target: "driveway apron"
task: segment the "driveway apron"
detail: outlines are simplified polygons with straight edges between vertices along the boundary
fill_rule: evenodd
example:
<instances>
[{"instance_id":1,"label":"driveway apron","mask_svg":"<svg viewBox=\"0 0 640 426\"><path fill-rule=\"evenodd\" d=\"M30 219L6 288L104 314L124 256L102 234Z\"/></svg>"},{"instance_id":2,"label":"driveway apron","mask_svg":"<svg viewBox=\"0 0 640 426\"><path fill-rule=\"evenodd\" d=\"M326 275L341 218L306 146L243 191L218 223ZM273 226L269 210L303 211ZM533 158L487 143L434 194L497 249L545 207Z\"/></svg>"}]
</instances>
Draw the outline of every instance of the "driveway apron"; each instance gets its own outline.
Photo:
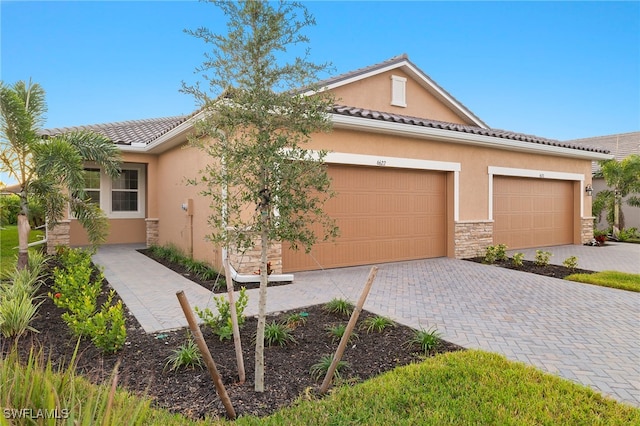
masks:
<instances>
[{"instance_id":1,"label":"driveway apron","mask_svg":"<svg viewBox=\"0 0 640 426\"><path fill-rule=\"evenodd\" d=\"M379 271L366 302L365 309L389 317L402 324L417 328L437 327L444 339L464 347L500 353L510 359L526 363L575 382L583 384L623 402L640 407L640 340L637 335L640 313L640 293L630 292L582 284L455 259L440 258L379 265ZM105 267L106 277L147 332L153 332L187 326L174 292L184 290L191 304L214 309L210 292L138 253L130 246L103 246L93 259ZM293 284L268 288L267 310L271 313L300 308L326 302L338 296L354 301L359 297L370 268L366 266L297 273ZM258 290L248 290L249 304L244 312L249 316L257 314Z\"/></svg>"}]
</instances>

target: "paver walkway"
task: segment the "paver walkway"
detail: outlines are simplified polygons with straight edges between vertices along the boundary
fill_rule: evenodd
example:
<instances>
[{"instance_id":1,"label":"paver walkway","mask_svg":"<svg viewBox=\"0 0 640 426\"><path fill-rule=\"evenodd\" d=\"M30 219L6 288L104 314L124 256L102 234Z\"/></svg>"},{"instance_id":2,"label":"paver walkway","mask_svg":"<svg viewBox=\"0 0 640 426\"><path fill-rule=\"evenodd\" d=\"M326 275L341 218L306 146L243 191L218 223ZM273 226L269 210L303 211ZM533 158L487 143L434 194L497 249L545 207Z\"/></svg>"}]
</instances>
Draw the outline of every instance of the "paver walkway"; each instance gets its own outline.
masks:
<instances>
[{"instance_id":1,"label":"paver walkway","mask_svg":"<svg viewBox=\"0 0 640 426\"><path fill-rule=\"evenodd\" d=\"M436 326L446 340L468 348L476 348L503 354L513 360L521 361L573 381L587 385L620 401L640 406L640 340L638 336L640 313L640 294L571 282L459 260L441 258L379 265L379 271L364 308L375 313L388 316L401 323L415 328ZM131 246L103 246L93 260L105 267L105 275L147 332L187 326L175 295L176 290L184 289L192 306L213 307L211 293L134 251ZM295 273L295 284L268 288L268 309L272 313L326 302L337 296L357 301L370 267L355 267L299 273ZM257 290L248 290L249 304L245 312L248 316L257 314ZM612 258L604 269L619 269Z\"/></svg>"}]
</instances>

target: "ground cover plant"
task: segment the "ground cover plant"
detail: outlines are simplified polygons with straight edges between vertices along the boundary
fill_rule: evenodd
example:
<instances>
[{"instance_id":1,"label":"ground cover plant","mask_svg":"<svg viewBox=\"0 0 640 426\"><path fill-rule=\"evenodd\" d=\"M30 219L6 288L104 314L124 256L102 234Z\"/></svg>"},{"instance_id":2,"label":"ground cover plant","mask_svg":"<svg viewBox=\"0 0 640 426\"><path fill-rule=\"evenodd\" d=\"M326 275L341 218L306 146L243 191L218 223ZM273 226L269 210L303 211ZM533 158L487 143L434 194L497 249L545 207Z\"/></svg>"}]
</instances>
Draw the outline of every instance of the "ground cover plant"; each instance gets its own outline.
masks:
<instances>
[{"instance_id":1,"label":"ground cover plant","mask_svg":"<svg viewBox=\"0 0 640 426\"><path fill-rule=\"evenodd\" d=\"M602 271L591 274L573 274L565 277L566 280L608 287L616 288L636 292L640 292L640 274L627 273L615 271Z\"/></svg>"}]
</instances>

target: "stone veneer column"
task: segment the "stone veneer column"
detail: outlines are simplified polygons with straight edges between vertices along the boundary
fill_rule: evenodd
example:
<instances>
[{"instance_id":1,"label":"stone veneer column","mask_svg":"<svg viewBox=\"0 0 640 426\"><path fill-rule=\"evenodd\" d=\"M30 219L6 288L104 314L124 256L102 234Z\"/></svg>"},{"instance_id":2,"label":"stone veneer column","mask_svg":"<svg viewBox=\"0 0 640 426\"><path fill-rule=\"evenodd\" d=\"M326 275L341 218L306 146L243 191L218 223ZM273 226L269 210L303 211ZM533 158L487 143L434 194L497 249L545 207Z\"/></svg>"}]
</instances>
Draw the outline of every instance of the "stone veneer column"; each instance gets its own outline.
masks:
<instances>
[{"instance_id":1,"label":"stone veneer column","mask_svg":"<svg viewBox=\"0 0 640 426\"><path fill-rule=\"evenodd\" d=\"M466 221L462 222L456 222L454 232L455 258L459 259L479 256L485 251L486 247L493 244L493 221Z\"/></svg>"},{"instance_id":2,"label":"stone veneer column","mask_svg":"<svg viewBox=\"0 0 640 426\"><path fill-rule=\"evenodd\" d=\"M159 244L159 218L145 218L146 230L146 246L148 247Z\"/></svg>"},{"instance_id":3,"label":"stone veneer column","mask_svg":"<svg viewBox=\"0 0 640 426\"><path fill-rule=\"evenodd\" d=\"M231 264L239 274L257 274L260 268L261 252L261 244L259 240L256 240L254 247L250 248L243 252L233 249L229 249L228 257ZM271 264L272 274L282 274L282 244L279 242L275 242L270 245L267 255L268 260Z\"/></svg>"},{"instance_id":4,"label":"stone veneer column","mask_svg":"<svg viewBox=\"0 0 640 426\"><path fill-rule=\"evenodd\" d=\"M52 228L47 231L47 255L55 254L56 250L56 247L61 246L70 247L70 220L61 220Z\"/></svg>"},{"instance_id":5,"label":"stone veneer column","mask_svg":"<svg viewBox=\"0 0 640 426\"><path fill-rule=\"evenodd\" d=\"M585 244L591 241L594 237L594 217L586 217L581 219L581 244Z\"/></svg>"}]
</instances>

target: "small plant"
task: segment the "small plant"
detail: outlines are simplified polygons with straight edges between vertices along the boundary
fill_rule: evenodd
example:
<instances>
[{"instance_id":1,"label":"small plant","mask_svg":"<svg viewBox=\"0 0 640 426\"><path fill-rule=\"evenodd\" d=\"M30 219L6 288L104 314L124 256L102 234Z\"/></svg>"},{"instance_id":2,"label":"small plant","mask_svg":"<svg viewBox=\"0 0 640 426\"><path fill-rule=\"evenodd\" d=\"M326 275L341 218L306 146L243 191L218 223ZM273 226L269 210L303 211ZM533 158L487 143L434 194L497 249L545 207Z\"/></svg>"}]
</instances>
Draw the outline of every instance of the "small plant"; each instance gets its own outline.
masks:
<instances>
[{"instance_id":1,"label":"small plant","mask_svg":"<svg viewBox=\"0 0 640 426\"><path fill-rule=\"evenodd\" d=\"M165 365L165 369L168 367L170 371L175 371L181 368L195 368L197 367L202 368L203 362L202 357L197 346L191 337L189 336L186 342L179 347L168 357Z\"/></svg>"},{"instance_id":2,"label":"small plant","mask_svg":"<svg viewBox=\"0 0 640 426\"><path fill-rule=\"evenodd\" d=\"M333 355L325 355L315 364L311 366L310 372L314 380L318 380L326 375L333 361ZM342 370L350 367L347 362L342 360L337 363L336 368L333 375L333 380L339 380L342 378L341 375Z\"/></svg>"},{"instance_id":3,"label":"small plant","mask_svg":"<svg viewBox=\"0 0 640 426\"><path fill-rule=\"evenodd\" d=\"M196 306L194 309L199 318L203 321L206 326L210 328L213 332L219 336L220 340L226 340L231 338L233 334L232 325L229 302L226 296L222 296L214 297L214 303L216 304L217 314L214 314L208 307L203 310ZM242 287L238 298L235 302L236 306L236 312L239 328L243 325L245 321L244 311L248 303L248 297L246 293L246 288Z\"/></svg>"},{"instance_id":4,"label":"small plant","mask_svg":"<svg viewBox=\"0 0 640 426\"><path fill-rule=\"evenodd\" d=\"M604 245L607 240L607 231L605 230L594 230L594 238L599 245Z\"/></svg>"},{"instance_id":5,"label":"small plant","mask_svg":"<svg viewBox=\"0 0 640 426\"><path fill-rule=\"evenodd\" d=\"M563 261L563 265L572 271L576 269L578 265L578 258L575 256L571 256L569 257Z\"/></svg>"},{"instance_id":6,"label":"small plant","mask_svg":"<svg viewBox=\"0 0 640 426\"><path fill-rule=\"evenodd\" d=\"M518 267L518 268L523 266L524 254L524 253L519 252L514 254L512 258L512 262L513 266Z\"/></svg>"},{"instance_id":7,"label":"small plant","mask_svg":"<svg viewBox=\"0 0 640 426\"><path fill-rule=\"evenodd\" d=\"M290 330L286 323L278 323L274 321L265 325L264 336L265 343L267 346L271 346L275 345L284 346L288 343L297 343Z\"/></svg>"},{"instance_id":8,"label":"small plant","mask_svg":"<svg viewBox=\"0 0 640 426\"><path fill-rule=\"evenodd\" d=\"M34 305L31 297L24 293L19 295L11 297L4 297L0 296L0 331L4 337L19 337L28 330L36 332L39 331L29 325L34 317L40 304Z\"/></svg>"},{"instance_id":9,"label":"small plant","mask_svg":"<svg viewBox=\"0 0 640 426\"><path fill-rule=\"evenodd\" d=\"M437 347L441 340L441 333L439 333L435 327L432 327L427 330L421 328L421 329L415 331L413 338L408 341L408 345L418 345L424 351L425 355L432 351Z\"/></svg>"},{"instance_id":10,"label":"small plant","mask_svg":"<svg viewBox=\"0 0 640 426\"><path fill-rule=\"evenodd\" d=\"M491 245L486 248L484 258L484 263L489 264L493 264L497 261L502 261L507 260L507 256L506 252L507 246L504 244L500 244L496 245Z\"/></svg>"},{"instance_id":11,"label":"small plant","mask_svg":"<svg viewBox=\"0 0 640 426\"><path fill-rule=\"evenodd\" d=\"M308 312L301 312L299 313L294 313L289 315L286 320L285 323L288 328L292 330L300 326L305 325L308 318Z\"/></svg>"},{"instance_id":12,"label":"small plant","mask_svg":"<svg viewBox=\"0 0 640 426\"><path fill-rule=\"evenodd\" d=\"M344 299L339 298L335 298L330 301L324 305L324 309L328 312L345 316L350 316L354 309L354 305L350 302Z\"/></svg>"},{"instance_id":13,"label":"small plant","mask_svg":"<svg viewBox=\"0 0 640 426\"><path fill-rule=\"evenodd\" d=\"M334 326L326 326L326 330L329 336L335 341L342 339L343 336L346 330L346 324L338 324ZM359 338L359 337L356 333L352 331L348 341L350 342Z\"/></svg>"},{"instance_id":14,"label":"small plant","mask_svg":"<svg viewBox=\"0 0 640 426\"><path fill-rule=\"evenodd\" d=\"M394 327L396 326L395 322L387 317L381 316L373 316L375 317L370 317L364 320L360 328L365 329L367 333L376 332L380 333L389 327Z\"/></svg>"},{"instance_id":15,"label":"small plant","mask_svg":"<svg viewBox=\"0 0 640 426\"><path fill-rule=\"evenodd\" d=\"M552 253L547 251L537 250L536 251L535 260L535 264L539 266L547 266L549 263Z\"/></svg>"}]
</instances>

